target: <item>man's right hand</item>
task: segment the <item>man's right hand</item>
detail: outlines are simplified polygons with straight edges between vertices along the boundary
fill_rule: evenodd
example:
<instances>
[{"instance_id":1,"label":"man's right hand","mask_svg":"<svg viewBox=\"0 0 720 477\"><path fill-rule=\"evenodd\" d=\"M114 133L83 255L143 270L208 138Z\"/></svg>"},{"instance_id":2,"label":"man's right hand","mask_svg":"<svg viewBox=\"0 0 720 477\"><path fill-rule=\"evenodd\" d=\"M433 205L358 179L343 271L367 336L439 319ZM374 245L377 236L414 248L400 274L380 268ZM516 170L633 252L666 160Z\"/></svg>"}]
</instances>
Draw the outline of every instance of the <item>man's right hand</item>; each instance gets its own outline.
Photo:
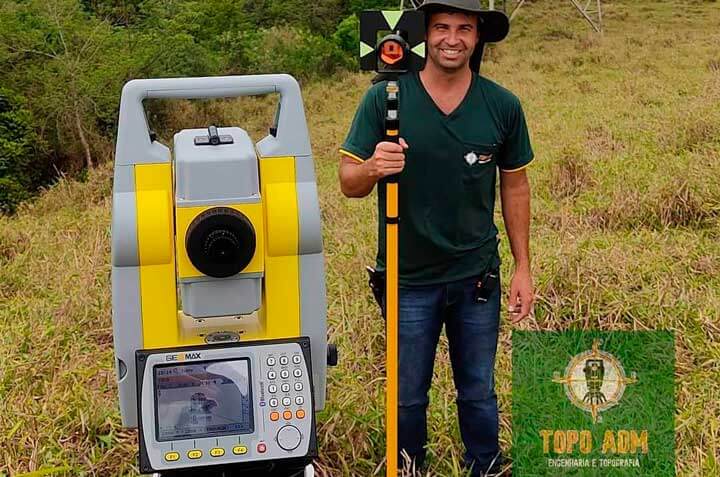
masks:
<instances>
[{"instance_id":1,"label":"man's right hand","mask_svg":"<svg viewBox=\"0 0 720 477\"><path fill-rule=\"evenodd\" d=\"M377 144L373 156L363 164L369 177L378 180L391 175L400 173L403 169L405 164L405 156L404 151L409 147L403 138L399 138L399 144L385 141Z\"/></svg>"}]
</instances>

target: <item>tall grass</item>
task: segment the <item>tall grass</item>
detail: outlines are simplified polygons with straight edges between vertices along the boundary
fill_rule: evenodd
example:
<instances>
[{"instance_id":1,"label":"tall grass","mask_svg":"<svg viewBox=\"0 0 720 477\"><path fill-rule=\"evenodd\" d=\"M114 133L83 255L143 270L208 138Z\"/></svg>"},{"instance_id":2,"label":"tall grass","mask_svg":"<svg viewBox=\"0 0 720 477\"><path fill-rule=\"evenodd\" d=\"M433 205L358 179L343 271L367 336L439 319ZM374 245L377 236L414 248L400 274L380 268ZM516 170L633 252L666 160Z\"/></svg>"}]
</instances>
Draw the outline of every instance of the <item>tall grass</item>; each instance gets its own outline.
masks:
<instances>
[{"instance_id":1,"label":"tall grass","mask_svg":"<svg viewBox=\"0 0 720 477\"><path fill-rule=\"evenodd\" d=\"M675 330L676 338L677 411L676 416L677 475L691 477L720 475L720 126L719 11L717 2L619 2L606 4L606 35L593 35L571 7L552 2L529 2L516 20L510 40L491 49L483 73L515 92L523 100L537 157L529 172L532 185L534 218L531 245L537 292L535 315L518 326L523 329ZM109 236L111 168L103 165L83 180L62 180L12 218L0 217L0 429L0 473L16 476L45 469L53 475L136 475L136 436L120 427L113 369L109 287ZM303 85L320 193L327 267L330 340L340 345L340 366L329 371L328 406L319 416L320 459L317 466L322 476L368 476L384 474L383 376L384 350L383 326L365 285L364 266L374 258L375 199L345 200L337 183L337 150L370 76L353 74ZM429 413L430 476L461 476L458 461L462 454L446 340L441 340ZM244 126L258 140L269 125L274 106L272 98L170 105L171 128L200 127L211 122ZM503 314L496 377L501 413L501 444L505 453L511 452L511 326ZM506 238L502 244L504 283L509 279L512 261ZM169 138L173 131L163 130L159 136Z\"/></svg>"}]
</instances>

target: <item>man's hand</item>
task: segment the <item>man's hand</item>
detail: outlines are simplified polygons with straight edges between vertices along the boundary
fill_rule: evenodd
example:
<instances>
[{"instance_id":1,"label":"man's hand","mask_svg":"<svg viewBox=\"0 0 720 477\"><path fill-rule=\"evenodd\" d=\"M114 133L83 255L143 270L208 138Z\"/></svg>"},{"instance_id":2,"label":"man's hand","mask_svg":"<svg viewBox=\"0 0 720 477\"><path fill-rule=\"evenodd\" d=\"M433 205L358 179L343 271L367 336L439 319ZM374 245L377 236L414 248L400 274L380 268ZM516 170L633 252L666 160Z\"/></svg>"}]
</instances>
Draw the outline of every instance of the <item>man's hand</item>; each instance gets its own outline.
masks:
<instances>
[{"instance_id":1,"label":"man's hand","mask_svg":"<svg viewBox=\"0 0 720 477\"><path fill-rule=\"evenodd\" d=\"M373 156L363 164L369 177L378 180L390 175L399 173L403 170L405 163L405 156L404 152L409 146L403 138L399 138L400 144L385 141L377 144Z\"/></svg>"},{"instance_id":2,"label":"man's hand","mask_svg":"<svg viewBox=\"0 0 720 477\"><path fill-rule=\"evenodd\" d=\"M508 305L512 323L516 323L527 317L531 312L534 299L534 292L532 276L529 267L520 267L522 268L516 269L511 281L509 299Z\"/></svg>"},{"instance_id":3,"label":"man's hand","mask_svg":"<svg viewBox=\"0 0 720 477\"><path fill-rule=\"evenodd\" d=\"M399 138L400 144L389 142L382 142L378 143L372 156L362 163L346 155L342 155L339 172L341 190L346 197L365 197L372 191L378 181L384 177L402 172L405 164L405 156L404 151L409 147L403 138Z\"/></svg>"}]
</instances>

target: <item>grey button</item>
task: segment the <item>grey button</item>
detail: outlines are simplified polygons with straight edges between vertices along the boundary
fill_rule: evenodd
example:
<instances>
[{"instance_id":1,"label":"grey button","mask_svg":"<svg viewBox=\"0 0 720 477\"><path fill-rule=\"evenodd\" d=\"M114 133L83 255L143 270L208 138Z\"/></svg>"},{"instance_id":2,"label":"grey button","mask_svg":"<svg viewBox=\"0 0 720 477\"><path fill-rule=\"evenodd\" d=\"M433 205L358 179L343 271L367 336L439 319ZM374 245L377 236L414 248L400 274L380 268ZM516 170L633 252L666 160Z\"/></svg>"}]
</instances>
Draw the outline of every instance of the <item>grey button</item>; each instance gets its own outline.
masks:
<instances>
[{"instance_id":1,"label":"grey button","mask_svg":"<svg viewBox=\"0 0 720 477\"><path fill-rule=\"evenodd\" d=\"M280 374L280 375L282 379L288 379L290 374L288 370L282 370Z\"/></svg>"},{"instance_id":2,"label":"grey button","mask_svg":"<svg viewBox=\"0 0 720 477\"><path fill-rule=\"evenodd\" d=\"M290 390L290 385L287 383L283 383L281 386L282 391L285 392L289 392Z\"/></svg>"},{"instance_id":3,"label":"grey button","mask_svg":"<svg viewBox=\"0 0 720 477\"><path fill-rule=\"evenodd\" d=\"M292 398L286 397L282 399L282 402L283 406L290 406L292 402L291 399Z\"/></svg>"},{"instance_id":4,"label":"grey button","mask_svg":"<svg viewBox=\"0 0 720 477\"><path fill-rule=\"evenodd\" d=\"M267 375L268 377L268 379L276 379L277 376L275 371L269 371Z\"/></svg>"},{"instance_id":5,"label":"grey button","mask_svg":"<svg viewBox=\"0 0 720 477\"><path fill-rule=\"evenodd\" d=\"M302 362L302 358L298 355L294 355L296 356L293 356L292 360L294 364L300 364Z\"/></svg>"},{"instance_id":6,"label":"grey button","mask_svg":"<svg viewBox=\"0 0 720 477\"><path fill-rule=\"evenodd\" d=\"M273 384L268 387L269 392L272 393L276 393L277 391L277 386Z\"/></svg>"},{"instance_id":7,"label":"grey button","mask_svg":"<svg viewBox=\"0 0 720 477\"><path fill-rule=\"evenodd\" d=\"M293 372L294 377L299 378L302 376L302 370L300 369L295 369Z\"/></svg>"},{"instance_id":8,"label":"grey button","mask_svg":"<svg viewBox=\"0 0 720 477\"><path fill-rule=\"evenodd\" d=\"M277 435L276 440L279 446L283 449L287 451L291 451L295 449L299 446L302 439L302 436L299 430L295 426L287 425L279 430Z\"/></svg>"},{"instance_id":9,"label":"grey button","mask_svg":"<svg viewBox=\"0 0 720 477\"><path fill-rule=\"evenodd\" d=\"M287 356L281 356L279 360L280 364L282 365L286 365L290 362L289 361Z\"/></svg>"},{"instance_id":10,"label":"grey button","mask_svg":"<svg viewBox=\"0 0 720 477\"><path fill-rule=\"evenodd\" d=\"M302 383L298 382L296 382L294 386L295 391L302 391L303 387Z\"/></svg>"},{"instance_id":11,"label":"grey button","mask_svg":"<svg viewBox=\"0 0 720 477\"><path fill-rule=\"evenodd\" d=\"M295 404L300 406L304 404L304 398L301 396L299 396L295 398Z\"/></svg>"},{"instance_id":12,"label":"grey button","mask_svg":"<svg viewBox=\"0 0 720 477\"><path fill-rule=\"evenodd\" d=\"M276 361L274 357L268 357L267 360L267 365L270 366L274 366L276 363Z\"/></svg>"},{"instance_id":13,"label":"grey button","mask_svg":"<svg viewBox=\"0 0 720 477\"><path fill-rule=\"evenodd\" d=\"M270 406L273 407L277 407L278 405L278 399L274 398L271 398L269 401Z\"/></svg>"}]
</instances>

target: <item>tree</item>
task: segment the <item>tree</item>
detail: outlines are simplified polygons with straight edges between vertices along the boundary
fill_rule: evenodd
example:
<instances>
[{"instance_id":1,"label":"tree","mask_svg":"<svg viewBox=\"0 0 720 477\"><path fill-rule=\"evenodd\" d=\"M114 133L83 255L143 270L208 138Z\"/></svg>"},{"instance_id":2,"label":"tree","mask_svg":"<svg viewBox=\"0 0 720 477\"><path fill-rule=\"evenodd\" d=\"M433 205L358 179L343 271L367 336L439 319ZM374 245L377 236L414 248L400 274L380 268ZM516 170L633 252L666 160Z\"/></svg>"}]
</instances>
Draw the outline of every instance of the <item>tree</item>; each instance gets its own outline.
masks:
<instances>
[{"instance_id":1,"label":"tree","mask_svg":"<svg viewBox=\"0 0 720 477\"><path fill-rule=\"evenodd\" d=\"M44 161L38 160L42 155L42 144L33 126L32 114L24 106L24 100L17 94L5 88L0 88L0 212L12 213L19 202L28 198L33 190L37 188L44 174Z\"/></svg>"},{"instance_id":2,"label":"tree","mask_svg":"<svg viewBox=\"0 0 720 477\"><path fill-rule=\"evenodd\" d=\"M40 128L49 138L56 150L72 154L78 148L86 167L94 166L92 138L98 136L98 129L104 124L113 123L121 86L142 63L146 56L142 48L128 33L127 29L114 28L107 22L96 18L82 10L78 0L30 0L22 2L5 2L0 9L0 54L7 66L2 79L23 92L39 123ZM139 57L132 55L136 50L142 53Z\"/></svg>"}]
</instances>

